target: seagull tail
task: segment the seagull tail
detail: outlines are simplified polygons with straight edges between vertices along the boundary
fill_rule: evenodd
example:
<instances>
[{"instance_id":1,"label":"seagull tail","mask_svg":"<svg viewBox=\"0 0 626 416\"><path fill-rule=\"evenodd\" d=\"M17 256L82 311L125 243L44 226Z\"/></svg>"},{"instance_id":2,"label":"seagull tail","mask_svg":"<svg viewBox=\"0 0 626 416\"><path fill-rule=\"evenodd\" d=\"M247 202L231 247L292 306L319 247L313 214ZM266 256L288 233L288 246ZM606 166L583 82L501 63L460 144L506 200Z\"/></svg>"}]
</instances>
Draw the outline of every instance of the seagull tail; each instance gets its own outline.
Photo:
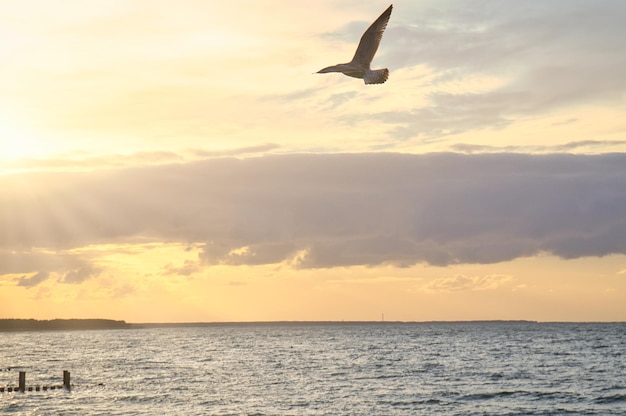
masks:
<instances>
[{"instance_id":1,"label":"seagull tail","mask_svg":"<svg viewBox=\"0 0 626 416\"><path fill-rule=\"evenodd\" d=\"M389 70L385 67L384 69L372 70L367 71L364 76L364 80L365 84L381 84L385 82L388 78L389 74Z\"/></svg>"}]
</instances>

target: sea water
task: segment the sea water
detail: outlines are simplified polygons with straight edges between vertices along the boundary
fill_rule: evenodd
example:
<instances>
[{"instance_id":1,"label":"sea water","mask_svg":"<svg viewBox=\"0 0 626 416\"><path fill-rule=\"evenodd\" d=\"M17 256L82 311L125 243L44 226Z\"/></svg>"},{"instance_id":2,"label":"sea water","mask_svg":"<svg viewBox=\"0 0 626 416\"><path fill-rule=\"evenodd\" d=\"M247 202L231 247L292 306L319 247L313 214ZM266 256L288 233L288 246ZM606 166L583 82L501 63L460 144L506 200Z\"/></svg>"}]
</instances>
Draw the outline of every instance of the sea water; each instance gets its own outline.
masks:
<instances>
[{"instance_id":1,"label":"sea water","mask_svg":"<svg viewBox=\"0 0 626 416\"><path fill-rule=\"evenodd\" d=\"M27 371L26 386L61 384L63 369L71 372L72 389L21 393L0 393L0 414L41 415L567 415L626 415L626 324L495 322L491 323L321 323L219 324L194 327L140 328L122 330L11 332L0 335L0 386L17 385L18 371Z\"/></svg>"}]
</instances>

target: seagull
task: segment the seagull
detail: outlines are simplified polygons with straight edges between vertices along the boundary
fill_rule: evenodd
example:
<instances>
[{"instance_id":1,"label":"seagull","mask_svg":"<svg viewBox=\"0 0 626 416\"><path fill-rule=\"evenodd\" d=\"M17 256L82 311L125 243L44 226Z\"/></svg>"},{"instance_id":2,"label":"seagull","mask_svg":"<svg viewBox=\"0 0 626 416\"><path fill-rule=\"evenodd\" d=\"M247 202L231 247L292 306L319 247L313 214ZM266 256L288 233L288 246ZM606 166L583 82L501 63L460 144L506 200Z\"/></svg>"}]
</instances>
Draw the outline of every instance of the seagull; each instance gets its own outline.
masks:
<instances>
[{"instance_id":1,"label":"seagull","mask_svg":"<svg viewBox=\"0 0 626 416\"><path fill-rule=\"evenodd\" d=\"M390 5L371 25L364 33L361 38L354 56L349 63L339 64L321 69L318 73L323 73L340 72L348 76L363 79L365 84L382 84L388 79L389 71L387 68L374 70L370 69L371 62L377 50L383 34L388 22L394 5Z\"/></svg>"}]
</instances>

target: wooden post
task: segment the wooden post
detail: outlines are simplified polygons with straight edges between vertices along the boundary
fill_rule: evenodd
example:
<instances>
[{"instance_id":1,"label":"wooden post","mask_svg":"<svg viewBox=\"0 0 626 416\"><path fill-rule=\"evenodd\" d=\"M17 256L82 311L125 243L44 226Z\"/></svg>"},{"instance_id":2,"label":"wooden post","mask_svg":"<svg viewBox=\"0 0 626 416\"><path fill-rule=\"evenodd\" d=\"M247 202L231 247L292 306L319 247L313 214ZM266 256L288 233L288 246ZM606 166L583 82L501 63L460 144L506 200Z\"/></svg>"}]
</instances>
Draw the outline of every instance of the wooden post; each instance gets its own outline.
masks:
<instances>
[{"instance_id":1,"label":"wooden post","mask_svg":"<svg viewBox=\"0 0 626 416\"><path fill-rule=\"evenodd\" d=\"M23 393L25 392L25 388L26 372L24 371L20 371L19 374L19 391Z\"/></svg>"},{"instance_id":2,"label":"wooden post","mask_svg":"<svg viewBox=\"0 0 626 416\"><path fill-rule=\"evenodd\" d=\"M71 387L70 382L70 372L66 370L64 370L63 373L63 385L65 389L70 390Z\"/></svg>"}]
</instances>

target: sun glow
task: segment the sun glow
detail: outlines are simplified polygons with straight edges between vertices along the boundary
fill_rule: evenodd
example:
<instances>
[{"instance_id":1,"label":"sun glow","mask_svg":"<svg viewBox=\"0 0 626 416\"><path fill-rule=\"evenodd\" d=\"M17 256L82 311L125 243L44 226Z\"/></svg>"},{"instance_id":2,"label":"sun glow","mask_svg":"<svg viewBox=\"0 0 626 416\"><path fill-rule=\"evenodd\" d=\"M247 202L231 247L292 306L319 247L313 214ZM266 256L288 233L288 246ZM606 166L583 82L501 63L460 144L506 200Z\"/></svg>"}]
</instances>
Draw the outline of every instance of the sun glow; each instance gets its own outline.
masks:
<instances>
[{"instance_id":1,"label":"sun glow","mask_svg":"<svg viewBox=\"0 0 626 416\"><path fill-rule=\"evenodd\" d=\"M23 129L15 125L5 122L5 120L0 119L0 160L15 160L34 156L39 149L38 142L27 132Z\"/></svg>"}]
</instances>

